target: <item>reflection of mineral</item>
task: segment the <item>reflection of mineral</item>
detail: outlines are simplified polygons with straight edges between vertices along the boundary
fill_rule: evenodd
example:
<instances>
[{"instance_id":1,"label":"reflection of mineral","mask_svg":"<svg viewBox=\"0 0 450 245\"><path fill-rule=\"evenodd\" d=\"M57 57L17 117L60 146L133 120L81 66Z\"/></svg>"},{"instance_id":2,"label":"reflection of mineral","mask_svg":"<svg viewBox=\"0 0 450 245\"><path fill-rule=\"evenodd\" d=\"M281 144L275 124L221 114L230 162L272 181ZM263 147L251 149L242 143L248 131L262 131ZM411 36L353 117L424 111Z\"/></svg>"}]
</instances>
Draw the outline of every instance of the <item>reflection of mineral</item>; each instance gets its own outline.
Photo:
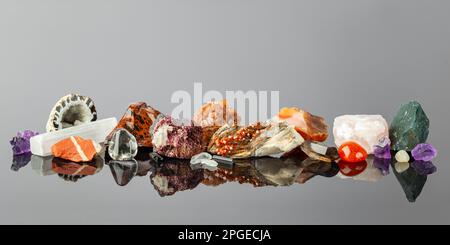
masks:
<instances>
[{"instance_id":1,"label":"reflection of mineral","mask_svg":"<svg viewBox=\"0 0 450 245\"><path fill-rule=\"evenodd\" d=\"M179 191L193 189L198 186L198 184L202 182L203 178L203 169L192 170L190 167L189 160L169 159L165 159L161 164L150 176L150 180L156 191L158 191L159 195L163 197L172 195Z\"/></svg>"},{"instance_id":2,"label":"reflection of mineral","mask_svg":"<svg viewBox=\"0 0 450 245\"><path fill-rule=\"evenodd\" d=\"M98 156L94 158L94 161L85 163L79 163L73 162L58 158L53 158L52 163L52 170L65 180L74 181L78 180L81 177L93 175L99 172L103 168L104 160Z\"/></svg>"},{"instance_id":3,"label":"reflection of mineral","mask_svg":"<svg viewBox=\"0 0 450 245\"><path fill-rule=\"evenodd\" d=\"M228 169L220 168L215 171L204 171L204 177L203 184L209 186L217 186L229 182L237 182L241 184L245 184L245 183L253 185L254 187L258 187L265 186L266 184L263 178L261 178L255 168L250 161L246 161L235 165L232 169Z\"/></svg>"},{"instance_id":4,"label":"reflection of mineral","mask_svg":"<svg viewBox=\"0 0 450 245\"><path fill-rule=\"evenodd\" d=\"M130 105L125 113L117 125L116 129L121 128L125 129L129 132L134 135L137 141L139 146L144 147L152 147L152 140L150 134L150 128L156 120L160 113L160 112L143 102L138 102ZM107 141L111 140L112 137L115 130L107 137Z\"/></svg>"},{"instance_id":5,"label":"reflection of mineral","mask_svg":"<svg viewBox=\"0 0 450 245\"><path fill-rule=\"evenodd\" d=\"M289 186L293 184L298 176L302 173L302 168L297 164L293 161L289 161L289 159L281 159L265 157L266 158L259 158L254 160L254 165L256 169L271 185L280 186Z\"/></svg>"},{"instance_id":6,"label":"reflection of mineral","mask_svg":"<svg viewBox=\"0 0 450 245\"><path fill-rule=\"evenodd\" d=\"M405 194L409 202L415 202L418 197L421 193L424 186L427 180L427 176L425 175L421 175L411 167L410 167L406 170L400 173L397 170L394 166L394 164L392 164L393 171Z\"/></svg>"},{"instance_id":7,"label":"reflection of mineral","mask_svg":"<svg viewBox=\"0 0 450 245\"><path fill-rule=\"evenodd\" d=\"M134 160L120 161L115 161L115 160L108 162L110 169L114 179L119 186L124 186L128 184L137 173L138 169L138 163L137 161L133 159Z\"/></svg>"},{"instance_id":8,"label":"reflection of mineral","mask_svg":"<svg viewBox=\"0 0 450 245\"><path fill-rule=\"evenodd\" d=\"M27 152L29 153L25 153L18 155L14 155L13 158L13 163L11 166L11 170L16 171L17 171L21 168L27 165L31 160L32 155L31 152Z\"/></svg>"},{"instance_id":9,"label":"reflection of mineral","mask_svg":"<svg viewBox=\"0 0 450 245\"><path fill-rule=\"evenodd\" d=\"M155 152L163 156L182 159L189 159L193 156L202 152L204 147L202 127L194 126L191 122L188 126L174 121L171 117L163 117L154 126L152 133L152 141Z\"/></svg>"},{"instance_id":10,"label":"reflection of mineral","mask_svg":"<svg viewBox=\"0 0 450 245\"><path fill-rule=\"evenodd\" d=\"M233 108L229 107L228 103L225 99L220 101L212 101L204 104L194 116L193 119L195 125L204 127L211 126L222 126L226 124L231 125L238 124L240 119L236 112Z\"/></svg>"},{"instance_id":11,"label":"reflection of mineral","mask_svg":"<svg viewBox=\"0 0 450 245\"><path fill-rule=\"evenodd\" d=\"M208 149L211 153L232 158L242 158L266 156L289 152L303 143L304 141L300 134L296 132L294 128L284 123L275 124L257 123L252 125L244 127L226 125L217 130L211 139Z\"/></svg>"}]
</instances>

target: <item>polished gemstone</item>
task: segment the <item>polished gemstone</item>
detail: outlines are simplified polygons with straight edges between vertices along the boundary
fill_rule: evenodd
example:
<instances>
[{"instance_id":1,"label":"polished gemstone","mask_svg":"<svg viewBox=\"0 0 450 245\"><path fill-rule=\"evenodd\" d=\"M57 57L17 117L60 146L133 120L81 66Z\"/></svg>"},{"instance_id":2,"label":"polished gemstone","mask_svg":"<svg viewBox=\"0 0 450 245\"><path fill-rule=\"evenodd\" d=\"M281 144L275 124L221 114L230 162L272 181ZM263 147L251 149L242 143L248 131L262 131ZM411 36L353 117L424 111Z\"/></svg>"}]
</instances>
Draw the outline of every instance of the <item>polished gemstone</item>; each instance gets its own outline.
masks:
<instances>
[{"instance_id":1,"label":"polished gemstone","mask_svg":"<svg viewBox=\"0 0 450 245\"><path fill-rule=\"evenodd\" d=\"M138 150L138 145L136 140L134 136L125 129L116 129L111 139L108 143L108 153L110 157L114 160L122 161L129 160L133 159L137 154Z\"/></svg>"},{"instance_id":2,"label":"polished gemstone","mask_svg":"<svg viewBox=\"0 0 450 245\"><path fill-rule=\"evenodd\" d=\"M423 144L418 144L411 152L412 155L415 160L420 161L430 161L434 159L437 155L437 149L435 148L430 144L422 143Z\"/></svg>"},{"instance_id":3,"label":"polished gemstone","mask_svg":"<svg viewBox=\"0 0 450 245\"><path fill-rule=\"evenodd\" d=\"M390 145L390 141L388 137L383 137L374 148L374 154L376 158L385 159L390 159L392 158Z\"/></svg>"},{"instance_id":4,"label":"polished gemstone","mask_svg":"<svg viewBox=\"0 0 450 245\"><path fill-rule=\"evenodd\" d=\"M26 130L22 132L18 132L16 136L10 141L14 155L20 155L25 153L29 153L31 151L30 146L30 139L35 136L39 134L39 133L31 131L32 130Z\"/></svg>"},{"instance_id":5,"label":"polished gemstone","mask_svg":"<svg viewBox=\"0 0 450 245\"><path fill-rule=\"evenodd\" d=\"M79 136L79 137L92 139L95 143L103 143L106 137L114 128L117 124L117 120L114 118L106 119L88 123L48 133L35 136L30 139L31 148L31 152L35 155L42 156L49 156L53 153L51 149L54 144L64 139L66 139L72 136Z\"/></svg>"},{"instance_id":6,"label":"polished gemstone","mask_svg":"<svg viewBox=\"0 0 450 245\"><path fill-rule=\"evenodd\" d=\"M52 146L52 152L55 157L60 158L74 162L87 162L92 161L95 156L101 151L101 146L94 142L93 140L89 139L86 140L80 137L76 136L74 137L70 137L64 140L60 141Z\"/></svg>"},{"instance_id":7,"label":"polished gemstone","mask_svg":"<svg viewBox=\"0 0 450 245\"><path fill-rule=\"evenodd\" d=\"M144 102L137 102L131 104L117 125L116 129L124 129L131 133L136 139L139 146L144 147L152 147L152 140L150 134L150 129L153 124L156 120L160 113L159 111L149 106ZM108 135L107 140L108 141L112 138L114 131Z\"/></svg>"},{"instance_id":8,"label":"polished gemstone","mask_svg":"<svg viewBox=\"0 0 450 245\"><path fill-rule=\"evenodd\" d=\"M340 157L343 161L350 162L360 162L364 161L367 157L368 155L366 151L362 146L357 143L352 141L349 141L344 143L339 147L338 152Z\"/></svg>"},{"instance_id":9,"label":"polished gemstone","mask_svg":"<svg viewBox=\"0 0 450 245\"><path fill-rule=\"evenodd\" d=\"M393 120L390 126L390 138L392 143L391 146L394 151L403 150L411 151L416 145L421 143L425 143L428 137L429 131L429 120L423 109L419 102L415 101L412 101L408 103L401 106Z\"/></svg>"},{"instance_id":10,"label":"polished gemstone","mask_svg":"<svg viewBox=\"0 0 450 245\"><path fill-rule=\"evenodd\" d=\"M410 157L408 153L404 150L401 150L397 152L395 156L395 160L398 162L408 162L410 161Z\"/></svg>"},{"instance_id":11,"label":"polished gemstone","mask_svg":"<svg viewBox=\"0 0 450 245\"><path fill-rule=\"evenodd\" d=\"M382 140L389 137L388 125L385 119L380 115L346 115L335 118L334 123L333 132L336 146L339 147L343 144L349 141L356 142L363 147L368 154L374 153L374 149L377 144Z\"/></svg>"},{"instance_id":12,"label":"polished gemstone","mask_svg":"<svg viewBox=\"0 0 450 245\"><path fill-rule=\"evenodd\" d=\"M420 175L429 175L435 173L437 170L436 166L431 162L429 161L415 161L411 163L412 168L417 171Z\"/></svg>"},{"instance_id":13,"label":"polished gemstone","mask_svg":"<svg viewBox=\"0 0 450 245\"><path fill-rule=\"evenodd\" d=\"M321 142L325 141L328 137L328 126L325 121L323 117L313 115L310 113L295 107L289 108L282 108L278 114L271 120L276 123L284 122L295 127L295 128L302 136L306 140L316 141Z\"/></svg>"}]
</instances>

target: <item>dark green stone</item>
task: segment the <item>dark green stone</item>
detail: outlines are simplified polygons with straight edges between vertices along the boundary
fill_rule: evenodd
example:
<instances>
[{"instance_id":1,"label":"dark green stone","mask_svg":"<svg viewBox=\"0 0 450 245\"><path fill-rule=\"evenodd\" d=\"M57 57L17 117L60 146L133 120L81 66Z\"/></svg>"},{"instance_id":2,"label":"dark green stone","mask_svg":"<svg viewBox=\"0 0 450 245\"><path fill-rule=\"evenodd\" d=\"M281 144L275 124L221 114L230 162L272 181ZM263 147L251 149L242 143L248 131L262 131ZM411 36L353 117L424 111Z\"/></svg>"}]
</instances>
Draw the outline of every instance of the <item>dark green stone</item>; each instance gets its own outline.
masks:
<instances>
[{"instance_id":1,"label":"dark green stone","mask_svg":"<svg viewBox=\"0 0 450 245\"><path fill-rule=\"evenodd\" d=\"M427 116L423 110L421 105L416 101L412 101L408 103L403 105L402 105L393 120L390 126L390 130L391 148L396 151L402 150L411 151L416 145L421 143L425 143L428 137L429 133L429 120Z\"/></svg>"}]
</instances>

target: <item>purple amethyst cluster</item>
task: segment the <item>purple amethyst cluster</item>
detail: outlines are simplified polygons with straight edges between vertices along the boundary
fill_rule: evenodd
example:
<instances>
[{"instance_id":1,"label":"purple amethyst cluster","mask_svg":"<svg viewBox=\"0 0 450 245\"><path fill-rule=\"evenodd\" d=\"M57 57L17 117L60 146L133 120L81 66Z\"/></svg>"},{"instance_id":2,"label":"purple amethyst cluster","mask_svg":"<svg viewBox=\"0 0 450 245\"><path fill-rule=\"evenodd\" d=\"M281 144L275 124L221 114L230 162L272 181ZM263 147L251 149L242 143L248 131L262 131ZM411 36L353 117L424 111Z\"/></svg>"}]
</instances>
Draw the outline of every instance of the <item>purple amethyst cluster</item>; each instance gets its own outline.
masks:
<instances>
[{"instance_id":1,"label":"purple amethyst cluster","mask_svg":"<svg viewBox=\"0 0 450 245\"><path fill-rule=\"evenodd\" d=\"M26 130L22 132L18 132L16 136L10 141L14 155L20 155L25 153L29 153L31 151L30 146L30 139L34 136L38 135L39 133L28 130Z\"/></svg>"}]
</instances>

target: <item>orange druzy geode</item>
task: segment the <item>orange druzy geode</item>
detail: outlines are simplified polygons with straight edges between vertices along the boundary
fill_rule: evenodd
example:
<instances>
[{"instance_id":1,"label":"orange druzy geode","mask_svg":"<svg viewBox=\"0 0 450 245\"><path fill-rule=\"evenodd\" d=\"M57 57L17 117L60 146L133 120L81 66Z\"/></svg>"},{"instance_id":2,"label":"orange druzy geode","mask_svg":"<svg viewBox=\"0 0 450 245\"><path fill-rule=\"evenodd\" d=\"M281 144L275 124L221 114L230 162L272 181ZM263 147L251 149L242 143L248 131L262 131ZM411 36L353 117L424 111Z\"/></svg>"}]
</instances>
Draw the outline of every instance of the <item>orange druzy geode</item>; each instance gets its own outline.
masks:
<instances>
[{"instance_id":1,"label":"orange druzy geode","mask_svg":"<svg viewBox=\"0 0 450 245\"><path fill-rule=\"evenodd\" d=\"M360 145L357 143L352 141L348 141L341 145L338 150L338 153L341 159L344 161L352 163L365 161L368 155L366 150Z\"/></svg>"}]
</instances>

